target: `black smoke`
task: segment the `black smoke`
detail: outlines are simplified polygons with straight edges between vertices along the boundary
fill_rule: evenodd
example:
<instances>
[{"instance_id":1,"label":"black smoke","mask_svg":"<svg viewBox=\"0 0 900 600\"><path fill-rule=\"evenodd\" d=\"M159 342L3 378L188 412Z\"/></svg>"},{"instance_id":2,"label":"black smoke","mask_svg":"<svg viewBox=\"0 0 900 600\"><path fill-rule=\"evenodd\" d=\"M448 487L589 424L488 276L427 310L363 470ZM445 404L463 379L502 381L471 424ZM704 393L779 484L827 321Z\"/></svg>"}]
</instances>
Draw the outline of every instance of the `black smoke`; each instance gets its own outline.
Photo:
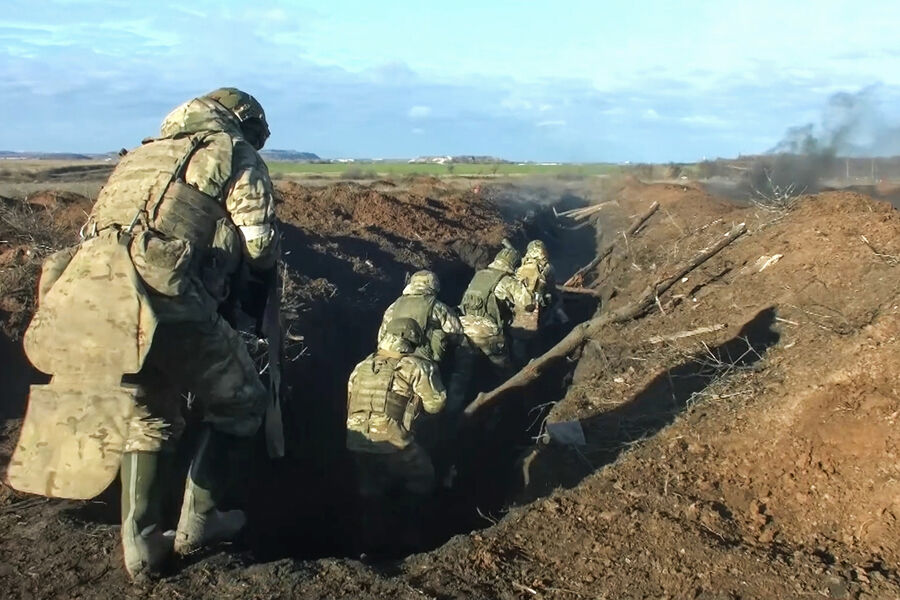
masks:
<instances>
[{"instance_id":1,"label":"black smoke","mask_svg":"<svg viewBox=\"0 0 900 600\"><path fill-rule=\"evenodd\" d=\"M752 183L755 189L769 191L774 187L782 189L792 186L798 191L815 191L820 188L823 179L840 175L846 159L884 157L900 155L900 128L884 111L885 93L883 86L873 85L856 92L839 92L829 97L819 123L810 123L789 128L780 142L767 152L767 156L760 160L751 173Z\"/></svg>"}]
</instances>

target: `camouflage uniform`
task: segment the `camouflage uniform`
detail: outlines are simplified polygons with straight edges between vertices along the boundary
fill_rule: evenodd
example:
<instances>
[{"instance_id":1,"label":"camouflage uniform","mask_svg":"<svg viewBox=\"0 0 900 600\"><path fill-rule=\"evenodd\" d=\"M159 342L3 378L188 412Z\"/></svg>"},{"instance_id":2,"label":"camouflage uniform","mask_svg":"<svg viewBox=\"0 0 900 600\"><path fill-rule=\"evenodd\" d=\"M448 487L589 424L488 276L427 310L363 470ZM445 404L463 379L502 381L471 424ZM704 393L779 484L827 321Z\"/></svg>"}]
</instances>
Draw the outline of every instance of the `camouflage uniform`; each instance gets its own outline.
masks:
<instances>
[{"instance_id":1,"label":"camouflage uniform","mask_svg":"<svg viewBox=\"0 0 900 600\"><path fill-rule=\"evenodd\" d=\"M386 326L377 351L358 364L350 376L348 387L347 447L354 459L360 503L357 513L361 535L358 540L367 552L377 551L382 544L418 546L419 515L426 497L433 491L435 484L435 470L430 456L413 436L421 409L430 414L441 412L447 397L436 366L432 361L411 354L423 341L422 330L412 318L396 318Z\"/></svg>"},{"instance_id":2,"label":"camouflage uniform","mask_svg":"<svg viewBox=\"0 0 900 600\"><path fill-rule=\"evenodd\" d=\"M133 578L157 569L173 549L185 553L207 543L234 536L245 522L242 511L218 512L212 497L225 486L226 471L235 471L236 465L221 465L223 457L241 454L261 424L268 394L240 337L217 312L241 269L260 274L271 273L279 255L272 186L265 163L258 153L269 133L262 107L251 96L233 88L222 88L177 107L163 121L159 137L147 140L122 158L100 193L83 232L85 239L79 251L107 243L125 245L145 296L158 322L139 372L123 379L126 384L136 385L138 406L129 424L121 463L123 540L126 567ZM159 514L165 457L184 428L181 414L184 391L193 393L210 428L203 436L192 462L175 539L162 531ZM71 289L78 295L78 281Z\"/></svg>"},{"instance_id":3,"label":"camouflage uniform","mask_svg":"<svg viewBox=\"0 0 900 600\"><path fill-rule=\"evenodd\" d=\"M406 317L413 318L424 331L424 344L416 351L424 357L433 360L437 363L441 362L448 345L460 343L463 333L463 328L456 311L436 298L439 288L438 278L431 271L420 271L413 274L403 291L401 297L389 306L385 312L378 334L378 342L383 339L387 325L395 318Z\"/></svg>"},{"instance_id":4,"label":"camouflage uniform","mask_svg":"<svg viewBox=\"0 0 900 600\"><path fill-rule=\"evenodd\" d=\"M477 272L463 296L460 309L463 314L460 318L466 338L458 353L450 383L449 400L450 410L459 410L464 403L479 357L486 357L499 375L507 375L512 366L509 355L507 330L515 311L533 311L534 303L532 295L514 275L514 269L519 257L515 250L504 248L486 268Z\"/></svg>"},{"instance_id":5,"label":"camouflage uniform","mask_svg":"<svg viewBox=\"0 0 900 600\"><path fill-rule=\"evenodd\" d=\"M521 264L514 274L533 295L537 306L543 308L551 306L555 292L555 280L554 271L549 259L546 247L539 239L530 242L522 259Z\"/></svg>"},{"instance_id":6,"label":"camouflage uniform","mask_svg":"<svg viewBox=\"0 0 900 600\"><path fill-rule=\"evenodd\" d=\"M516 278L520 280L533 296L536 309L535 314L516 314L516 322L512 328L512 353L517 363L524 364L529 359L529 346L538 329L547 326L554 317L563 322L568 320L563 310L561 298L556 289L554 270L549 258L545 244L538 239L529 243L520 266L516 271Z\"/></svg>"},{"instance_id":7,"label":"camouflage uniform","mask_svg":"<svg viewBox=\"0 0 900 600\"><path fill-rule=\"evenodd\" d=\"M362 496L386 495L392 485L401 484L411 494L426 495L432 491L434 484L434 470L428 455L414 438L415 422L421 410L431 414L438 413L445 407L446 394L437 369L433 362L411 354L413 346L395 334L386 332L379 343L377 351L358 364L352 372L348 382L347 446L359 466L359 491Z\"/></svg>"}]
</instances>

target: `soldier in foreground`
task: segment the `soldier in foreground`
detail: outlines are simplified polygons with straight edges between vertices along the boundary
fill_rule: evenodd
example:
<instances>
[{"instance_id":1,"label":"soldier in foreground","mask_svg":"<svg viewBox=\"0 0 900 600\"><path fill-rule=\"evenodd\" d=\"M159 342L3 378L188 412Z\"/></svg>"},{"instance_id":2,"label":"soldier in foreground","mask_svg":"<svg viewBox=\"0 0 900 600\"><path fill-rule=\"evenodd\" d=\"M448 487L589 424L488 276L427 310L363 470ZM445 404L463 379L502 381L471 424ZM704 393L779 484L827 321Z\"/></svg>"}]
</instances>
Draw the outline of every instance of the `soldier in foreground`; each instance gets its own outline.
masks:
<instances>
[{"instance_id":1,"label":"soldier in foreground","mask_svg":"<svg viewBox=\"0 0 900 600\"><path fill-rule=\"evenodd\" d=\"M423 344L417 349L423 357L430 359L436 363L441 364L449 347L458 345L463 335L463 327L454 309L437 299L437 295L440 290L439 278L431 271L421 270L411 276L400 297L388 307L384 314L378 334L378 341L382 341L387 327L392 320L398 318L411 318L415 320L424 333Z\"/></svg>"},{"instance_id":2,"label":"soldier in foreground","mask_svg":"<svg viewBox=\"0 0 900 600\"><path fill-rule=\"evenodd\" d=\"M157 572L173 552L188 553L203 546L234 538L246 522L242 510L219 511L216 501L246 474L239 467L266 412L267 392L241 339L218 311L242 270L257 282L272 281L279 252L272 186L265 164L258 153L270 134L263 109L251 95L233 88L222 88L177 107L163 121L159 135L124 155L98 197L77 250L50 258L41 277L38 309L26 335L26 352L37 368L54 376L50 385L32 387L28 416L9 474L13 486L57 497L89 498L104 490L120 466L122 487L122 539L125 567L133 579ZM183 393L191 392L206 424L190 467L175 535L161 523L160 507L175 443L184 429ZM49 443L63 448L64 465L40 450L38 429L47 427L46 437L75 422L75 432ZM253 304L264 307L265 297Z\"/></svg>"},{"instance_id":3,"label":"soldier in foreground","mask_svg":"<svg viewBox=\"0 0 900 600\"><path fill-rule=\"evenodd\" d=\"M462 314L460 318L467 340L460 346L450 383L449 398L450 409L454 411L460 410L468 396L469 389L479 357L486 357L499 377L509 375L512 367L509 351L508 328L516 311L529 312L534 310L534 297L514 275L520 257L513 248L503 248L489 265L476 273L465 292L460 305Z\"/></svg>"},{"instance_id":4,"label":"soldier in foreground","mask_svg":"<svg viewBox=\"0 0 900 600\"><path fill-rule=\"evenodd\" d=\"M362 517L363 537L369 550L385 540L380 532L388 522L392 523L399 537L409 536L415 526L415 513L435 488L435 473L431 458L415 438L415 425L421 411L432 414L439 413L445 406L446 394L435 363L412 353L423 343L423 333L417 322L410 318L396 318L385 327L376 352L368 356L355 367L348 380L347 445L356 465Z\"/></svg>"}]
</instances>

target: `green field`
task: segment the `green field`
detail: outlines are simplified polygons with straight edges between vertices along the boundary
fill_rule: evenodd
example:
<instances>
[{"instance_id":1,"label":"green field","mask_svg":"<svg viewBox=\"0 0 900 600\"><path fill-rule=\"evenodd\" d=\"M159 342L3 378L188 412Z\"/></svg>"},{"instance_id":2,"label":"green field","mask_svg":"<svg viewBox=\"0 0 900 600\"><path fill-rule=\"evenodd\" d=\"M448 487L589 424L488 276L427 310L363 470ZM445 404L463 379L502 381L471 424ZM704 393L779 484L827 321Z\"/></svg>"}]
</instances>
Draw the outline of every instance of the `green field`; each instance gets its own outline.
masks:
<instances>
[{"instance_id":1,"label":"green field","mask_svg":"<svg viewBox=\"0 0 900 600\"><path fill-rule=\"evenodd\" d=\"M277 162L268 162L269 171L274 175L324 175L337 177L344 176L363 178L370 176L402 176L418 174L440 176L444 175L463 176L522 175L549 175L580 176L603 175L619 172L622 166L608 163L545 165L537 164L472 164L462 163L450 165L432 164L412 164L405 162L348 163L321 163Z\"/></svg>"}]
</instances>

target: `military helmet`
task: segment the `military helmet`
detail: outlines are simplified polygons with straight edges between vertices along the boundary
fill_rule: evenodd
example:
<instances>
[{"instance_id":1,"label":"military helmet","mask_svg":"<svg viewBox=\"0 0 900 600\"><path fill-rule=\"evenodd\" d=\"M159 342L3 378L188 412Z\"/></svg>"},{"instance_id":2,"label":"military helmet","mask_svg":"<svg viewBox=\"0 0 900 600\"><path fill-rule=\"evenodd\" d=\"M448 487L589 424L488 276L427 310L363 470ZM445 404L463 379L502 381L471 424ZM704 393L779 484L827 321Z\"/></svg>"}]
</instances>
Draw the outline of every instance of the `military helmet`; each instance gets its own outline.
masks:
<instances>
[{"instance_id":1,"label":"military helmet","mask_svg":"<svg viewBox=\"0 0 900 600\"><path fill-rule=\"evenodd\" d=\"M499 251L494 260L494 262L506 266L511 271L515 270L520 260L520 254L513 248L505 247Z\"/></svg>"},{"instance_id":2,"label":"military helmet","mask_svg":"<svg viewBox=\"0 0 900 600\"><path fill-rule=\"evenodd\" d=\"M527 246L526 251L526 255L535 256L547 256L547 248L545 244L542 240L536 239L530 242Z\"/></svg>"},{"instance_id":3,"label":"military helmet","mask_svg":"<svg viewBox=\"0 0 900 600\"><path fill-rule=\"evenodd\" d=\"M419 288L426 288L432 290L435 294L440 291L440 282L437 276L434 272L427 270L421 270L412 274L407 284Z\"/></svg>"},{"instance_id":4,"label":"military helmet","mask_svg":"<svg viewBox=\"0 0 900 600\"><path fill-rule=\"evenodd\" d=\"M385 333L396 336L414 346L418 346L422 344L424 335L420 325L412 318L401 317L391 320L385 329Z\"/></svg>"},{"instance_id":5,"label":"military helmet","mask_svg":"<svg viewBox=\"0 0 900 600\"><path fill-rule=\"evenodd\" d=\"M264 110L260 103L251 95L236 88L224 87L208 93L204 97L215 101L227 109L238 119L245 137L258 151L262 148L270 134Z\"/></svg>"}]
</instances>

